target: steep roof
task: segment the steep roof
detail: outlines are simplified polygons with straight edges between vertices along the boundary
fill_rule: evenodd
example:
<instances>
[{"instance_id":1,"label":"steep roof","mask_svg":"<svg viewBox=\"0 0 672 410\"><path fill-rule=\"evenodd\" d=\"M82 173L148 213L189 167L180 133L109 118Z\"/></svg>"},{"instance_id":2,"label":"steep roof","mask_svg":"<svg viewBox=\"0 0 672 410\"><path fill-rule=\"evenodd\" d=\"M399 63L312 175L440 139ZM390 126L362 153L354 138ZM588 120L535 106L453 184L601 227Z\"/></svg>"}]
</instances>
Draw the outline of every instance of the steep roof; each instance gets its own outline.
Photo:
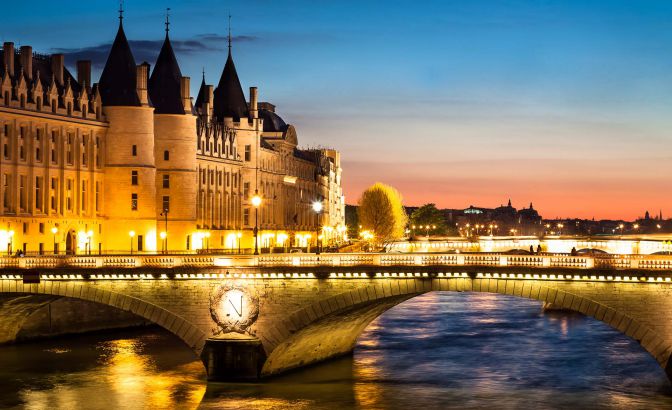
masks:
<instances>
[{"instance_id":1,"label":"steep roof","mask_svg":"<svg viewBox=\"0 0 672 410\"><path fill-rule=\"evenodd\" d=\"M155 114L185 114L184 105L181 93L181 81L182 75L168 36L167 31L165 39L148 84L148 90L150 98L155 108Z\"/></svg>"},{"instance_id":2,"label":"steep roof","mask_svg":"<svg viewBox=\"0 0 672 410\"><path fill-rule=\"evenodd\" d=\"M202 82L200 86L198 94L195 103L195 107L201 107L206 101L208 97L207 94L207 86L205 80L205 73L203 73Z\"/></svg>"},{"instance_id":3,"label":"steep roof","mask_svg":"<svg viewBox=\"0 0 672 410\"><path fill-rule=\"evenodd\" d=\"M100 79L99 84L101 98L104 106L141 106L137 93L136 84L136 64L123 29L123 25L120 20L119 28Z\"/></svg>"},{"instance_id":4,"label":"steep roof","mask_svg":"<svg viewBox=\"0 0 672 410\"><path fill-rule=\"evenodd\" d=\"M229 49L228 57L218 85L214 92L214 114L217 120L221 121L225 118L232 118L237 121L248 116L248 106L236 70L231 53L231 49Z\"/></svg>"}]
</instances>

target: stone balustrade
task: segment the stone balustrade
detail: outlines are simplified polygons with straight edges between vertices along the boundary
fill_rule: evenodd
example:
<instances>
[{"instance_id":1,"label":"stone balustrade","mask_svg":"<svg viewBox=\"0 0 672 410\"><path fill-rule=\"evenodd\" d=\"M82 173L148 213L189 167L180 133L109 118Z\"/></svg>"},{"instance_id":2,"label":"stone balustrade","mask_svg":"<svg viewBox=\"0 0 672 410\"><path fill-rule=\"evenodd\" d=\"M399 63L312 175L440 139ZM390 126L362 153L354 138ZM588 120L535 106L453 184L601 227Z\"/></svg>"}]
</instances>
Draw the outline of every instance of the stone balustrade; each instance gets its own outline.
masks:
<instances>
[{"instance_id":1,"label":"stone balustrade","mask_svg":"<svg viewBox=\"0 0 672 410\"><path fill-rule=\"evenodd\" d=\"M672 256L662 255L587 255L573 256L565 254L550 254L516 255L496 253L402 253L398 254L382 253L329 253L325 254L267 254L255 256L249 255L138 255L95 256L89 255L51 256L0 257L0 268L27 269L82 268L86 269L107 268L134 268L147 267L160 268L193 267L201 268L214 267L279 267L378 266L468 266L545 268L594 269L625 270L630 269L657 271L672 271Z\"/></svg>"}]
</instances>

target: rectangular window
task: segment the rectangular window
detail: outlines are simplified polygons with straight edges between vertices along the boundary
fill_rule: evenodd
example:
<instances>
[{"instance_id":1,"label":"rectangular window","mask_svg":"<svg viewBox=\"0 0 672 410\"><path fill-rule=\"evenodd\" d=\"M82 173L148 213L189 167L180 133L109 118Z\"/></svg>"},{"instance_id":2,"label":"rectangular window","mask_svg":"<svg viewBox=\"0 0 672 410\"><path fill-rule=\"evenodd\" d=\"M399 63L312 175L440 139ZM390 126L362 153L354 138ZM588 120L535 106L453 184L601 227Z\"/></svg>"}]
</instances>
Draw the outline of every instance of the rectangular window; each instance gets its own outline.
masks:
<instances>
[{"instance_id":1,"label":"rectangular window","mask_svg":"<svg viewBox=\"0 0 672 410\"><path fill-rule=\"evenodd\" d=\"M98 167L100 166L100 146L99 137L96 137L95 142L95 166Z\"/></svg>"},{"instance_id":2,"label":"rectangular window","mask_svg":"<svg viewBox=\"0 0 672 410\"><path fill-rule=\"evenodd\" d=\"M24 222L22 225L22 230L24 234L27 234L28 232L28 223Z\"/></svg>"},{"instance_id":3,"label":"rectangular window","mask_svg":"<svg viewBox=\"0 0 672 410\"><path fill-rule=\"evenodd\" d=\"M66 182L66 210L71 212L72 208L72 188L73 182L72 184L72 179L67 179Z\"/></svg>"},{"instance_id":4,"label":"rectangular window","mask_svg":"<svg viewBox=\"0 0 672 410\"><path fill-rule=\"evenodd\" d=\"M131 210L138 210L138 197L137 193L132 193L131 196Z\"/></svg>"},{"instance_id":5,"label":"rectangular window","mask_svg":"<svg viewBox=\"0 0 672 410\"><path fill-rule=\"evenodd\" d=\"M169 212L170 210L170 200L169 196L163 196L162 199L162 210L165 212Z\"/></svg>"},{"instance_id":6,"label":"rectangular window","mask_svg":"<svg viewBox=\"0 0 672 410\"><path fill-rule=\"evenodd\" d=\"M19 206L20 210L24 211L26 208L26 191L25 193L26 177L24 176L20 176L19 183L20 181L19 192Z\"/></svg>"},{"instance_id":7,"label":"rectangular window","mask_svg":"<svg viewBox=\"0 0 672 410\"><path fill-rule=\"evenodd\" d=\"M251 162L251 145L245 145L245 161L249 162L250 160Z\"/></svg>"},{"instance_id":8,"label":"rectangular window","mask_svg":"<svg viewBox=\"0 0 672 410\"><path fill-rule=\"evenodd\" d=\"M7 143L5 143L3 147L3 154L5 159L10 159L9 152L9 147Z\"/></svg>"},{"instance_id":9,"label":"rectangular window","mask_svg":"<svg viewBox=\"0 0 672 410\"><path fill-rule=\"evenodd\" d=\"M84 137L84 139L82 142L82 166L86 166L87 164L87 146L86 137Z\"/></svg>"},{"instance_id":10,"label":"rectangular window","mask_svg":"<svg viewBox=\"0 0 672 410\"><path fill-rule=\"evenodd\" d=\"M169 188L170 186L170 176L168 175L163 175L163 188Z\"/></svg>"},{"instance_id":11,"label":"rectangular window","mask_svg":"<svg viewBox=\"0 0 672 410\"><path fill-rule=\"evenodd\" d=\"M3 205L5 209L10 209L11 201L11 193L10 186L11 176L8 174L4 174L3 177L3 190L4 192Z\"/></svg>"},{"instance_id":12,"label":"rectangular window","mask_svg":"<svg viewBox=\"0 0 672 410\"><path fill-rule=\"evenodd\" d=\"M131 184L134 185L138 185L138 172L137 170L133 170L132 172L131 170Z\"/></svg>"},{"instance_id":13,"label":"rectangular window","mask_svg":"<svg viewBox=\"0 0 672 410\"><path fill-rule=\"evenodd\" d=\"M95 211L98 212L99 210L99 188L100 184L99 181L96 181L95 184Z\"/></svg>"},{"instance_id":14,"label":"rectangular window","mask_svg":"<svg viewBox=\"0 0 672 410\"><path fill-rule=\"evenodd\" d=\"M67 138L66 157L67 164L72 165L73 161L72 144L72 134L68 134Z\"/></svg>"},{"instance_id":15,"label":"rectangular window","mask_svg":"<svg viewBox=\"0 0 672 410\"><path fill-rule=\"evenodd\" d=\"M42 178L40 177L36 177L35 182L35 206L36 210L41 211L42 211Z\"/></svg>"},{"instance_id":16,"label":"rectangular window","mask_svg":"<svg viewBox=\"0 0 672 410\"><path fill-rule=\"evenodd\" d=\"M243 219L243 224L247 226L247 225L251 224L249 222L249 215L250 211L247 207L245 210L244 208Z\"/></svg>"},{"instance_id":17,"label":"rectangular window","mask_svg":"<svg viewBox=\"0 0 672 410\"><path fill-rule=\"evenodd\" d=\"M137 145L132 145L132 156L137 156Z\"/></svg>"},{"instance_id":18,"label":"rectangular window","mask_svg":"<svg viewBox=\"0 0 672 410\"><path fill-rule=\"evenodd\" d=\"M43 234L44 232L44 223L39 223L39 233Z\"/></svg>"},{"instance_id":19,"label":"rectangular window","mask_svg":"<svg viewBox=\"0 0 672 410\"><path fill-rule=\"evenodd\" d=\"M243 194L244 198L249 198L250 184L249 182L245 182L243 185Z\"/></svg>"},{"instance_id":20,"label":"rectangular window","mask_svg":"<svg viewBox=\"0 0 672 410\"><path fill-rule=\"evenodd\" d=\"M81 189L81 209L84 213L87 209L87 181L83 179Z\"/></svg>"},{"instance_id":21,"label":"rectangular window","mask_svg":"<svg viewBox=\"0 0 672 410\"><path fill-rule=\"evenodd\" d=\"M169 159L169 152L170 151L166 150L164 152L164 160L168 161Z\"/></svg>"}]
</instances>

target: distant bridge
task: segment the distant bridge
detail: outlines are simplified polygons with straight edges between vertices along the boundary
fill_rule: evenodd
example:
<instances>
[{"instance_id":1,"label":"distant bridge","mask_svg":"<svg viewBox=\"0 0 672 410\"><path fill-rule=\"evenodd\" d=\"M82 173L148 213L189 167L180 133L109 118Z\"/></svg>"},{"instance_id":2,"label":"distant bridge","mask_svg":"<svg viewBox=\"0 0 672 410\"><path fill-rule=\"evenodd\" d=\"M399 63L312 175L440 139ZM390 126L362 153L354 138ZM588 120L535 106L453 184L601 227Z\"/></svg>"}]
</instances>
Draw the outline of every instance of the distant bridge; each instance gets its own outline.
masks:
<instances>
[{"instance_id":1,"label":"distant bridge","mask_svg":"<svg viewBox=\"0 0 672 410\"><path fill-rule=\"evenodd\" d=\"M602 321L637 341L672 376L672 256L592 255L571 256L564 254L513 255L498 253L457 254L453 253L397 254L270 254L258 256L179 255L149 256L89 256L0 258L0 297L15 302L2 304L0 319L0 340L9 340L32 321L31 298L39 298L45 304L52 300L72 298L127 311L161 326L179 337L202 358L211 379L255 378L279 373L350 352L360 334L372 320L393 306L418 295L432 291L469 291L499 293L539 300L559 308L575 311ZM5 308L12 305L11 315Z\"/></svg>"}]
</instances>

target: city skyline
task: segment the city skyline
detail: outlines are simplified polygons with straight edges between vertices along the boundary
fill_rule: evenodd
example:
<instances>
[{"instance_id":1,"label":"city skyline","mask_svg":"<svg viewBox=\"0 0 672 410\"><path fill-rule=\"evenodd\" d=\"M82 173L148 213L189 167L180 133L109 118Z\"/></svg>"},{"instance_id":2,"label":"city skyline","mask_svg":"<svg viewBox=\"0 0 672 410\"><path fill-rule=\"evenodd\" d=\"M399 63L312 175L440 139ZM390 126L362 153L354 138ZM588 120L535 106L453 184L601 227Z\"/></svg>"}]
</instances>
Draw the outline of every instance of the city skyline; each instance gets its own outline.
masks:
<instances>
[{"instance_id":1,"label":"city skyline","mask_svg":"<svg viewBox=\"0 0 672 410\"><path fill-rule=\"evenodd\" d=\"M314 8L301 1L282 4L259 2L233 2L224 6L209 1L172 3L152 1L126 3L126 31L137 59L153 62L162 42L165 7L171 7L171 34L184 74L192 77L192 88L197 87L203 66L209 83L216 83L225 55L228 14L233 14L234 54L244 87L260 86L260 99L281 105L281 115L300 130L301 140L311 146L332 146L343 152L345 200L355 204L363 188L378 180L399 188L409 206L432 202L441 207L496 206L509 196L518 204L533 202L549 216L562 217L636 219L647 209L670 214L665 175L670 170L667 110L672 106L672 37L666 17L672 12L672 6L660 1L637 2L512 2L484 7L485 2L426 2L421 9L402 2L397 7L383 8L384 3L367 3L356 8L326 3ZM63 51L71 67L78 55L94 59L94 79L100 71L100 55L105 55L116 28L116 1L82 8L72 1L59 6L46 4L41 7L11 3L1 18L3 40L32 45L39 52Z\"/></svg>"}]
</instances>

